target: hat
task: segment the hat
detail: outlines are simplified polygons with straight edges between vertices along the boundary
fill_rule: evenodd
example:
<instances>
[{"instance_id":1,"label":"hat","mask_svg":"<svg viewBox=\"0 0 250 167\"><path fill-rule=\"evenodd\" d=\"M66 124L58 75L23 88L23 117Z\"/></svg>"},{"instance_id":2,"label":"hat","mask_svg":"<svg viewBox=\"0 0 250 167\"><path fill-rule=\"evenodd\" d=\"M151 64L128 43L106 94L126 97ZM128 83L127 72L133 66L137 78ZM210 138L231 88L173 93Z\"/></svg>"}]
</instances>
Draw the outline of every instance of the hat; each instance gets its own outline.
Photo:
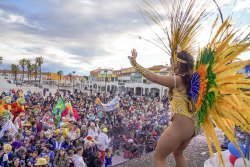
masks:
<instances>
[{"instance_id":1,"label":"hat","mask_svg":"<svg viewBox=\"0 0 250 167\"><path fill-rule=\"evenodd\" d=\"M24 104L25 103L25 99L23 97L19 97L16 101L21 104Z\"/></svg>"},{"instance_id":2,"label":"hat","mask_svg":"<svg viewBox=\"0 0 250 167\"><path fill-rule=\"evenodd\" d=\"M133 143L134 142L133 139L129 139L128 142L129 143Z\"/></svg>"},{"instance_id":3,"label":"hat","mask_svg":"<svg viewBox=\"0 0 250 167\"><path fill-rule=\"evenodd\" d=\"M87 141L94 142L94 138L91 136L88 136L85 138Z\"/></svg>"},{"instance_id":4,"label":"hat","mask_svg":"<svg viewBox=\"0 0 250 167\"><path fill-rule=\"evenodd\" d=\"M105 128L103 128L103 132L106 133L108 132L108 130L105 126Z\"/></svg>"},{"instance_id":5,"label":"hat","mask_svg":"<svg viewBox=\"0 0 250 167\"><path fill-rule=\"evenodd\" d=\"M36 160L35 166L43 165L47 165L48 163L46 159L44 158L37 158L37 162Z\"/></svg>"},{"instance_id":6,"label":"hat","mask_svg":"<svg viewBox=\"0 0 250 167\"><path fill-rule=\"evenodd\" d=\"M12 99L10 96L7 96L2 99L7 103L10 104Z\"/></svg>"},{"instance_id":7,"label":"hat","mask_svg":"<svg viewBox=\"0 0 250 167\"><path fill-rule=\"evenodd\" d=\"M5 144L4 147L4 151L6 152L10 152L12 150L12 146L9 144Z\"/></svg>"},{"instance_id":8,"label":"hat","mask_svg":"<svg viewBox=\"0 0 250 167\"><path fill-rule=\"evenodd\" d=\"M60 133L60 129L56 129L55 132L55 134L59 134Z\"/></svg>"},{"instance_id":9,"label":"hat","mask_svg":"<svg viewBox=\"0 0 250 167\"><path fill-rule=\"evenodd\" d=\"M31 122L27 122L24 126L25 127L31 127L32 126Z\"/></svg>"}]
</instances>

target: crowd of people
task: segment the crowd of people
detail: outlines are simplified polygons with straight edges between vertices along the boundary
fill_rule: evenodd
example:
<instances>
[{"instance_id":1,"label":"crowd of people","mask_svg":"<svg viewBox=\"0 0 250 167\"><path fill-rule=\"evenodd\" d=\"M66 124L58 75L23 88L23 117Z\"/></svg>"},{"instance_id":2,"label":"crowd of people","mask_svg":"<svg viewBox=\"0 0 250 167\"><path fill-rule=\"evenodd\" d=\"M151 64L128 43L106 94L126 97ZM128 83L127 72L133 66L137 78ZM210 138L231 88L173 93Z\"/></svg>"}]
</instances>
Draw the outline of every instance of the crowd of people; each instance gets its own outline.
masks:
<instances>
[{"instance_id":1,"label":"crowd of people","mask_svg":"<svg viewBox=\"0 0 250 167\"><path fill-rule=\"evenodd\" d=\"M97 93L93 94L89 94L82 92L58 91L54 94L50 93L47 88L42 92L29 92L25 93L21 90L11 90L7 92L2 92L0 99L1 108L0 111L0 166L11 166L15 167L32 166L67 167L91 167L112 166L112 157L116 155L129 159L143 155L154 150L159 137L168 124L168 99L164 97L162 98L145 96L137 97L130 93L117 94L113 93L103 94ZM105 104L116 97L119 97L119 102L112 111L105 111ZM57 106L61 98L65 106L63 111L56 114Z\"/></svg>"}]
</instances>

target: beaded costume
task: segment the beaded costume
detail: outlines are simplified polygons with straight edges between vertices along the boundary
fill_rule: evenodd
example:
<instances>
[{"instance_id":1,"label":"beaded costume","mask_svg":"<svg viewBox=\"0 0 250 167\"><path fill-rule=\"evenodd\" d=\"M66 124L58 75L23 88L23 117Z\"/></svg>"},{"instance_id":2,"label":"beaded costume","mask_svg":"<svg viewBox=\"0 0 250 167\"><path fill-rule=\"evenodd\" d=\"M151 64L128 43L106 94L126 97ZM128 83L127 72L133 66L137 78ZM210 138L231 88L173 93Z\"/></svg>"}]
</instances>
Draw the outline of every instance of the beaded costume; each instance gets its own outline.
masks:
<instances>
[{"instance_id":1,"label":"beaded costume","mask_svg":"<svg viewBox=\"0 0 250 167\"><path fill-rule=\"evenodd\" d=\"M173 96L172 94L170 104L171 114L173 118L174 114L181 114L186 116L193 120L194 116L194 114L190 112L190 102L187 95L186 89L182 90L183 91L178 91L175 89L173 89Z\"/></svg>"},{"instance_id":2,"label":"beaded costume","mask_svg":"<svg viewBox=\"0 0 250 167\"><path fill-rule=\"evenodd\" d=\"M186 88L181 91L178 91L176 88L176 76L174 73L174 81L175 89L174 87L172 91L174 93L168 98L172 99L170 100L171 118L172 119L175 114L180 114L186 116L194 121L194 113L190 112L191 108L191 103L188 97Z\"/></svg>"}]
</instances>

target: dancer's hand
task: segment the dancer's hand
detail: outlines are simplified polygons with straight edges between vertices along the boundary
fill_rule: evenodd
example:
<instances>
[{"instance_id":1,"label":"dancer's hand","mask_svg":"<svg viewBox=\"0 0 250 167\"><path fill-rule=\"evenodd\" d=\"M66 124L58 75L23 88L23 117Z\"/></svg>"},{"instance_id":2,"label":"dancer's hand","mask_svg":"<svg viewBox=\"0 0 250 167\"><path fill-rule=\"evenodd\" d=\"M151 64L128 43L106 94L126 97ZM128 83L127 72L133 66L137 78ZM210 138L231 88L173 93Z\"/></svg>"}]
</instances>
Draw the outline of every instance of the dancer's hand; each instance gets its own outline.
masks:
<instances>
[{"instance_id":1,"label":"dancer's hand","mask_svg":"<svg viewBox=\"0 0 250 167\"><path fill-rule=\"evenodd\" d=\"M135 62L137 57L137 53L136 49L133 49L131 52L131 56L128 56L129 59L131 63L131 65L134 60Z\"/></svg>"}]
</instances>

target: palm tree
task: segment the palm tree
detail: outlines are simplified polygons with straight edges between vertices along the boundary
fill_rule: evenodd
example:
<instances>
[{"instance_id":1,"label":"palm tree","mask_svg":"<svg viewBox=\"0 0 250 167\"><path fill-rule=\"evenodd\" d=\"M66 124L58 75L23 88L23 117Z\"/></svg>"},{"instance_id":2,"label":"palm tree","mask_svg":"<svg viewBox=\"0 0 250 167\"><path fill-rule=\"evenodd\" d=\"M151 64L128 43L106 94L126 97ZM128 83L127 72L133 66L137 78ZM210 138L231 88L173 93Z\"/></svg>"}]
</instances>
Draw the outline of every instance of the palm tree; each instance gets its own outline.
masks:
<instances>
[{"instance_id":1,"label":"palm tree","mask_svg":"<svg viewBox=\"0 0 250 167\"><path fill-rule=\"evenodd\" d=\"M24 77L24 73L27 61L24 57L23 59L19 60L19 65L21 66L22 70L22 83L23 85Z\"/></svg>"},{"instance_id":2,"label":"palm tree","mask_svg":"<svg viewBox=\"0 0 250 167\"><path fill-rule=\"evenodd\" d=\"M4 57L0 56L0 64L2 64L3 58Z\"/></svg>"},{"instance_id":3,"label":"palm tree","mask_svg":"<svg viewBox=\"0 0 250 167\"><path fill-rule=\"evenodd\" d=\"M30 80L32 71L32 67L31 60L26 60L27 73L28 79L28 84L30 84Z\"/></svg>"},{"instance_id":4,"label":"palm tree","mask_svg":"<svg viewBox=\"0 0 250 167\"><path fill-rule=\"evenodd\" d=\"M32 71L34 72L35 82L36 85L36 81L38 73L38 66L35 62L35 64L32 64Z\"/></svg>"},{"instance_id":5,"label":"palm tree","mask_svg":"<svg viewBox=\"0 0 250 167\"><path fill-rule=\"evenodd\" d=\"M70 78L70 84L72 81L72 73L69 73L68 75Z\"/></svg>"},{"instance_id":6,"label":"palm tree","mask_svg":"<svg viewBox=\"0 0 250 167\"><path fill-rule=\"evenodd\" d=\"M40 75L39 86L41 83L41 65L44 63L43 58L41 55L40 57L36 57L35 62L36 60L36 63L39 68Z\"/></svg>"},{"instance_id":7,"label":"palm tree","mask_svg":"<svg viewBox=\"0 0 250 167\"><path fill-rule=\"evenodd\" d=\"M60 82L61 84L61 80L63 73L62 69L61 71L60 69L57 73L58 77L59 75ZM59 85L58 83L58 87L59 89Z\"/></svg>"},{"instance_id":8,"label":"palm tree","mask_svg":"<svg viewBox=\"0 0 250 167\"><path fill-rule=\"evenodd\" d=\"M14 83L17 84L17 75L19 71L19 66L15 64L12 64L11 66L11 70L15 77Z\"/></svg>"}]
</instances>

